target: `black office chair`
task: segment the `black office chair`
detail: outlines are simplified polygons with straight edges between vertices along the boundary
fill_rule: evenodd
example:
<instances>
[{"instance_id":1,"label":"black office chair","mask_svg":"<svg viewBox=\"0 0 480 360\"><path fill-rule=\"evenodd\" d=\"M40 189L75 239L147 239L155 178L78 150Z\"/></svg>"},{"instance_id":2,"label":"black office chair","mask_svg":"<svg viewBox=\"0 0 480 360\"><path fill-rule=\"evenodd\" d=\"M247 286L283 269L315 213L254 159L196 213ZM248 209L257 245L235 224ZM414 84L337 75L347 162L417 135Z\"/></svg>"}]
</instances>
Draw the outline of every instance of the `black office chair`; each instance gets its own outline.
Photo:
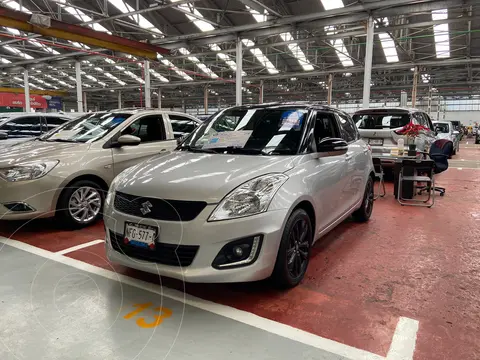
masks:
<instances>
[{"instance_id":1,"label":"black office chair","mask_svg":"<svg viewBox=\"0 0 480 360\"><path fill-rule=\"evenodd\" d=\"M449 140L443 139L436 140L431 146L429 153L423 152L423 154L427 156L434 161L434 173L435 175L445 171L448 169L448 160L451 156L453 152L453 142ZM446 189L441 187L434 186L434 191L439 192L440 196L444 196ZM426 186L417 193L421 194L425 191L429 190L428 186Z\"/></svg>"},{"instance_id":2,"label":"black office chair","mask_svg":"<svg viewBox=\"0 0 480 360\"><path fill-rule=\"evenodd\" d=\"M384 171L381 162L382 161L378 158L374 157L373 160L372 158L374 167L375 177L379 179L377 194L374 195L374 200L378 199L379 197L383 197L387 194L386 193L384 178Z\"/></svg>"}]
</instances>

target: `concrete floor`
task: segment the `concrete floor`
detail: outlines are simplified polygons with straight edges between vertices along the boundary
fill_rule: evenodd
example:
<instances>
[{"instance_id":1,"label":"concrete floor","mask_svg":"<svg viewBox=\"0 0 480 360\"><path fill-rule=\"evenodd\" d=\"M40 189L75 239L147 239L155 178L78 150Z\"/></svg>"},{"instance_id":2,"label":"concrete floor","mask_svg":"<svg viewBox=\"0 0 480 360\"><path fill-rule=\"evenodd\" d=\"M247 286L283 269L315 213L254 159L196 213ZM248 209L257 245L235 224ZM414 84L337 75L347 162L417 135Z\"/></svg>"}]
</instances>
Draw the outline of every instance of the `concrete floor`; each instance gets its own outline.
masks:
<instances>
[{"instance_id":1,"label":"concrete floor","mask_svg":"<svg viewBox=\"0 0 480 360\"><path fill-rule=\"evenodd\" d=\"M275 347L293 337L296 358L333 358L340 355L349 358L368 358L409 359L415 346L414 359L478 359L480 355L480 260L480 146L463 142L459 153L450 162L450 169L437 177L437 185L447 187L446 197L437 197L434 208L401 207L393 197L393 184L387 184L387 196L376 201L372 219L368 224L343 223L315 246L305 281L296 288L286 292L279 292L270 288L266 282L227 285L185 284L168 279L160 279L154 276L111 264L104 258L102 223L80 231L59 231L51 221L37 221L26 224L0 223L0 234L12 239L9 256L0 250L0 267L4 275L0 279L1 300L7 297L18 313L25 298L14 297L15 281L5 280L4 262L9 261L9 272L21 271L25 251L47 258L53 257L62 264L61 274L66 266L89 271L113 274L122 282L134 286L139 285L128 281L139 281L150 286L152 291L178 292L177 300L183 301L181 295L198 297L187 304L209 310L226 318L263 331L248 344L234 344L235 338L243 334L242 326L233 326L234 332L227 332L234 340L220 351L224 358L226 349L246 356L244 347L256 351L252 358L267 359L269 351L260 352L259 339L272 337L264 348ZM108 332L133 327L136 335L135 321L119 320L104 335L108 341L104 351L120 351L129 345L112 342L112 338L126 340L122 335ZM118 312L118 303L112 301L96 307L100 318L105 319L107 313ZM0 317L0 341L9 329L23 329L18 325L5 327L5 317ZM93 291L93 284L82 275L71 280ZM9 337L16 350L30 340ZM75 297L68 294L62 297L64 307L75 302ZM119 315L119 319L133 309L129 304ZM214 353L209 342L205 347L207 356ZM188 356L174 346L176 357ZM110 288L118 287L118 281L112 276ZM140 359L150 359L153 353L147 351ZM168 326L175 324L175 310ZM0 352L0 360L10 356ZM80 321L75 327L88 326ZM50 311L58 311L50 304ZM70 346L64 342L62 350ZM202 352L190 354L194 358ZM36 308L29 314L34 317ZM138 300L147 301L142 295ZM3 314L10 313L2 308Z\"/></svg>"}]
</instances>

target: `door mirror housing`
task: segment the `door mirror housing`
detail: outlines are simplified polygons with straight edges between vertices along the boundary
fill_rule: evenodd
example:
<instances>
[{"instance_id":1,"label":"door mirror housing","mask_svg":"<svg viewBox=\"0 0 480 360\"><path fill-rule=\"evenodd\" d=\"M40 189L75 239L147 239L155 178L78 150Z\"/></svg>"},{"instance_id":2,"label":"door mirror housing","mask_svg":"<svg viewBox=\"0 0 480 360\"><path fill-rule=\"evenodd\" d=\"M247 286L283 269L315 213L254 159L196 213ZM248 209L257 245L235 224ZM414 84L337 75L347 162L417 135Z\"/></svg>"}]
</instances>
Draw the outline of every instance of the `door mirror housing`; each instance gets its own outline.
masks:
<instances>
[{"instance_id":1,"label":"door mirror housing","mask_svg":"<svg viewBox=\"0 0 480 360\"><path fill-rule=\"evenodd\" d=\"M325 138L321 140L316 144L317 152L316 157L336 156L345 154L348 150L348 146L347 142L343 139L339 138Z\"/></svg>"},{"instance_id":2,"label":"door mirror housing","mask_svg":"<svg viewBox=\"0 0 480 360\"><path fill-rule=\"evenodd\" d=\"M0 140L4 140L8 138L8 133L4 132L0 132Z\"/></svg>"},{"instance_id":3,"label":"door mirror housing","mask_svg":"<svg viewBox=\"0 0 480 360\"><path fill-rule=\"evenodd\" d=\"M119 147L124 146L135 146L140 144L141 143L141 139L139 137L131 135L123 135L118 138L117 143Z\"/></svg>"}]
</instances>

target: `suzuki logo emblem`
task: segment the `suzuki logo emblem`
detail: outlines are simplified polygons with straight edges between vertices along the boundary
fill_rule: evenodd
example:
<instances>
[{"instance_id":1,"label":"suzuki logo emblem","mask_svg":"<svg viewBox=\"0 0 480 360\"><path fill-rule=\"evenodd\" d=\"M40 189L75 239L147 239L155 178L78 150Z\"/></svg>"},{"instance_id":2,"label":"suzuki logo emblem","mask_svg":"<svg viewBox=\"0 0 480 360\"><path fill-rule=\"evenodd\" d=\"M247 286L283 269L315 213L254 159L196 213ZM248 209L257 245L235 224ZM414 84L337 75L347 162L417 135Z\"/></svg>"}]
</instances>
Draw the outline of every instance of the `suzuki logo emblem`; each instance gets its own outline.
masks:
<instances>
[{"instance_id":1,"label":"suzuki logo emblem","mask_svg":"<svg viewBox=\"0 0 480 360\"><path fill-rule=\"evenodd\" d=\"M143 206L140 209L141 213L144 215L145 215L151 212L151 208L154 206L148 201L145 202L141 204Z\"/></svg>"}]
</instances>

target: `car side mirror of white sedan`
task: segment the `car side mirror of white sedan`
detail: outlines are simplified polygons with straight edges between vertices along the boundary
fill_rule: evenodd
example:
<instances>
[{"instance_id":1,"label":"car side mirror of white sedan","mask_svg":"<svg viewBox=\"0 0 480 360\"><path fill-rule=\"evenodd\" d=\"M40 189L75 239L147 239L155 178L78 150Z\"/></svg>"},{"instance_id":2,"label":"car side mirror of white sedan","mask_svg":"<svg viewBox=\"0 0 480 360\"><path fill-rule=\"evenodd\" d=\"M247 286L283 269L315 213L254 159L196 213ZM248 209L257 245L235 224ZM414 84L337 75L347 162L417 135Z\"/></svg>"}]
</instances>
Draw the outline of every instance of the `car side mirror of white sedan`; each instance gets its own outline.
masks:
<instances>
[{"instance_id":1,"label":"car side mirror of white sedan","mask_svg":"<svg viewBox=\"0 0 480 360\"><path fill-rule=\"evenodd\" d=\"M8 138L8 133L4 132L0 132L0 140L4 140Z\"/></svg>"},{"instance_id":2,"label":"car side mirror of white sedan","mask_svg":"<svg viewBox=\"0 0 480 360\"><path fill-rule=\"evenodd\" d=\"M141 143L141 139L139 137L131 135L123 135L118 138L117 142L119 146L135 146L140 144Z\"/></svg>"},{"instance_id":3,"label":"car side mirror of white sedan","mask_svg":"<svg viewBox=\"0 0 480 360\"><path fill-rule=\"evenodd\" d=\"M346 154L348 150L348 146L347 142L343 139L339 138L324 138L318 142L316 146L317 150L314 157L318 158L330 156L337 156L341 155Z\"/></svg>"}]
</instances>

